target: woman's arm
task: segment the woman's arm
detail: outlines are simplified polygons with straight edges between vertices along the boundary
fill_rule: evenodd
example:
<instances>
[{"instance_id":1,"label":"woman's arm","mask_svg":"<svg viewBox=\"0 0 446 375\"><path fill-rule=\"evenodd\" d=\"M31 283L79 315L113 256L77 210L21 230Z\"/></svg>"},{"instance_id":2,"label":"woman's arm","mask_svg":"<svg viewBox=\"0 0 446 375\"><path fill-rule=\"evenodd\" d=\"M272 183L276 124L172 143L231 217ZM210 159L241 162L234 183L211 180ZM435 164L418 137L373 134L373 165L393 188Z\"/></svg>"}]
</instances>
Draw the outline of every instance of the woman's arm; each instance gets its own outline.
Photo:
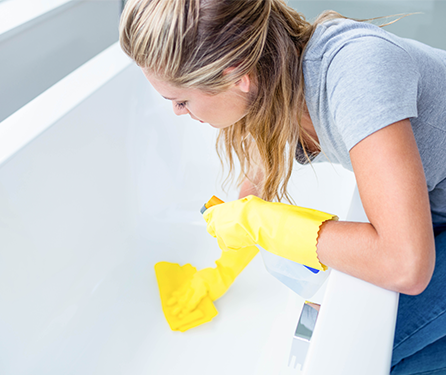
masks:
<instances>
[{"instance_id":1,"label":"woman's arm","mask_svg":"<svg viewBox=\"0 0 446 375\"><path fill-rule=\"evenodd\" d=\"M409 120L407 119L386 127L365 138L351 149L350 155L362 202L370 223L361 223L328 221L322 225L318 239L317 252L320 261L326 265L384 288L407 294L419 294L427 287L433 272L435 261L435 248L427 186L420 157Z\"/></svg>"}]
</instances>

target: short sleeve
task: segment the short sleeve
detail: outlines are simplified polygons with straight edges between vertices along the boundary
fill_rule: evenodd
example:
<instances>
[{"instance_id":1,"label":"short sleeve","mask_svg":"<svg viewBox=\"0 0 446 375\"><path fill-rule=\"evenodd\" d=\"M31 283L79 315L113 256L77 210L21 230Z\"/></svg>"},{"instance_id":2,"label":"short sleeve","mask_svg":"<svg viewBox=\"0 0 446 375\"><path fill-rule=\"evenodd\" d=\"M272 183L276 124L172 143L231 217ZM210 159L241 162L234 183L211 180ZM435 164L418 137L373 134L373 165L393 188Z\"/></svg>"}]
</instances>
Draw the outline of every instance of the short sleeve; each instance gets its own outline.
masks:
<instances>
[{"instance_id":1,"label":"short sleeve","mask_svg":"<svg viewBox=\"0 0 446 375\"><path fill-rule=\"evenodd\" d=\"M404 49L390 41L380 37L372 36L364 36L350 40L335 53L329 64L326 80L329 109L339 132L349 150L359 142L371 134L395 122L408 118L417 117L417 103L419 74L411 57Z\"/></svg>"}]
</instances>

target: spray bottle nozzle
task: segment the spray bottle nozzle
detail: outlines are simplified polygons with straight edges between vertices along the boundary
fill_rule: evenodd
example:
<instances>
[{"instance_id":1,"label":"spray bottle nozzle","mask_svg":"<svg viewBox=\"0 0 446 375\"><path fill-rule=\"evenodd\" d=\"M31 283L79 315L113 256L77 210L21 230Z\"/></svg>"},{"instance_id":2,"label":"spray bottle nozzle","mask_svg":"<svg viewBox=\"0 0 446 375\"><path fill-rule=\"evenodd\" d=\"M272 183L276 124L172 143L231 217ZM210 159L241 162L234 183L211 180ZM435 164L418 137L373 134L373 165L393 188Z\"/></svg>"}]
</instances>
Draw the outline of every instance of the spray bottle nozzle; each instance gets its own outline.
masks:
<instances>
[{"instance_id":1,"label":"spray bottle nozzle","mask_svg":"<svg viewBox=\"0 0 446 375\"><path fill-rule=\"evenodd\" d=\"M209 208L216 205L224 203L224 201L220 200L218 197L214 196L212 196L209 201L204 204L200 211L202 215L208 208Z\"/></svg>"}]
</instances>

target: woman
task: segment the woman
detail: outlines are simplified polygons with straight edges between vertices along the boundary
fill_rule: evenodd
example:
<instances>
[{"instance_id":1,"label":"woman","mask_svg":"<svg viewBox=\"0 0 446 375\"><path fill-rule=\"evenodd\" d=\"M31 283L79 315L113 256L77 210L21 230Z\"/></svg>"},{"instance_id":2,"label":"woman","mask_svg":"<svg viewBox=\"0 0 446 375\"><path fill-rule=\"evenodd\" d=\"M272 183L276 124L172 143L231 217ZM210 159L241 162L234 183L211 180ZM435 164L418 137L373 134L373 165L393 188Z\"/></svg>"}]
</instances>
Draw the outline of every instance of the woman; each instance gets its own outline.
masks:
<instances>
[{"instance_id":1,"label":"woman","mask_svg":"<svg viewBox=\"0 0 446 375\"><path fill-rule=\"evenodd\" d=\"M121 21L121 44L125 52L135 60L156 90L172 103L177 115L188 114L195 119L220 129L219 143L224 146L231 166L235 152L242 167L241 200L212 207L206 215L209 230L218 240L222 248L245 248L262 241L281 249L282 236L260 236L257 228L271 226L272 232L281 231L291 241L308 222L300 212L289 212L289 205L269 202L288 198L286 190L295 157L301 163L329 160L354 171L363 204L370 223L336 222L330 214L312 226L318 244L314 251L297 241L287 251L286 257L302 257L322 269L328 266L388 289L401 293L392 363L392 374L446 374L446 288L441 287L446 278L446 89L446 53L414 41L397 37L371 24L347 19L334 12L327 12L311 24L281 0L129 0ZM297 223L292 230L283 231L282 223L271 223L271 217Z\"/></svg>"}]
</instances>

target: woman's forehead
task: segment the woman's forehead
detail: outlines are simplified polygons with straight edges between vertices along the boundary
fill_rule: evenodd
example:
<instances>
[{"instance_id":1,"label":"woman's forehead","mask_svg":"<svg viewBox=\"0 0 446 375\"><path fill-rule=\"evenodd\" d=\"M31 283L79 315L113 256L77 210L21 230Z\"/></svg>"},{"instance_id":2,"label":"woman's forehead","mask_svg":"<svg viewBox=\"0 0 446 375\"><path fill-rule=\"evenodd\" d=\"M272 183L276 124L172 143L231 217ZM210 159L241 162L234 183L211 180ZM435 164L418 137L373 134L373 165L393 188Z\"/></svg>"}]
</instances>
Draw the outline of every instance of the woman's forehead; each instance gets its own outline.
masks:
<instances>
[{"instance_id":1,"label":"woman's forehead","mask_svg":"<svg viewBox=\"0 0 446 375\"><path fill-rule=\"evenodd\" d=\"M188 96L200 94L200 90L193 88L185 88L179 87L168 81L162 77L156 74L145 68L142 69L145 76L158 93L159 93L165 98L169 100L183 100Z\"/></svg>"}]
</instances>

